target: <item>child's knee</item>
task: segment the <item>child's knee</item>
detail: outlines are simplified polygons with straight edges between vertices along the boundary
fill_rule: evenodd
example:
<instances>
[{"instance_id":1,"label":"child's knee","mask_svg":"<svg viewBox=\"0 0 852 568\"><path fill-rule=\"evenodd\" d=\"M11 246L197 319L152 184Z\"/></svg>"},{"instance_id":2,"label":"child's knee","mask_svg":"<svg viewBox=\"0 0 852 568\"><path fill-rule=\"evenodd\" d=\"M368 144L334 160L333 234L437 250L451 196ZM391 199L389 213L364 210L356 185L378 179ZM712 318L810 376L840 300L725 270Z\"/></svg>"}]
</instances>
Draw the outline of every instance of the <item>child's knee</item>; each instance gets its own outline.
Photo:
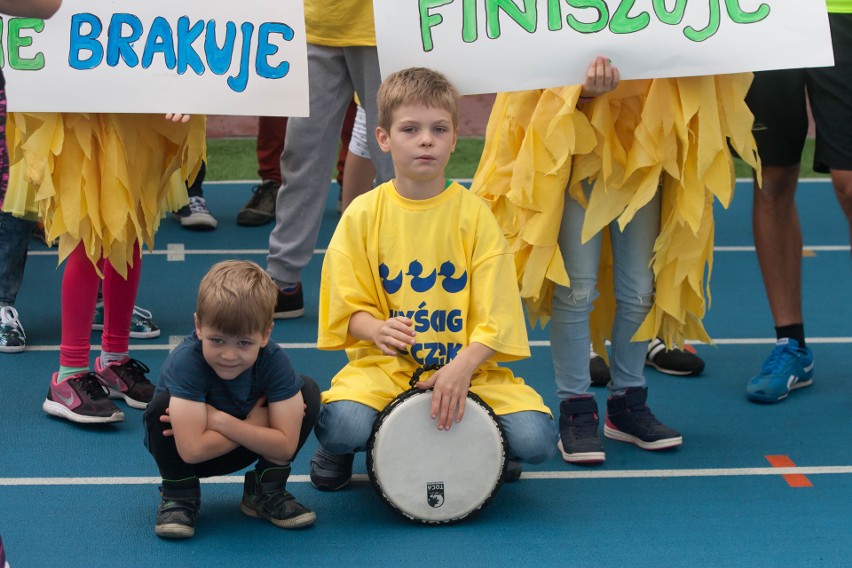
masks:
<instances>
[{"instance_id":1,"label":"child's knee","mask_svg":"<svg viewBox=\"0 0 852 568\"><path fill-rule=\"evenodd\" d=\"M528 411L504 416L502 422L506 436L507 456L510 459L532 464L542 463L554 455L558 438L558 434L554 420L546 413L534 411ZM507 422L506 417L512 417Z\"/></svg>"},{"instance_id":2,"label":"child's knee","mask_svg":"<svg viewBox=\"0 0 852 568\"><path fill-rule=\"evenodd\" d=\"M554 310L581 311L590 310L594 302L598 298L598 293L595 280L577 279L573 279L570 287L557 286L553 295L553 304Z\"/></svg>"},{"instance_id":3,"label":"child's knee","mask_svg":"<svg viewBox=\"0 0 852 568\"><path fill-rule=\"evenodd\" d=\"M365 450L378 413L373 409L360 403L349 401L337 401L322 406L315 428L315 433L319 442L328 452L336 454L345 454Z\"/></svg>"}]
</instances>

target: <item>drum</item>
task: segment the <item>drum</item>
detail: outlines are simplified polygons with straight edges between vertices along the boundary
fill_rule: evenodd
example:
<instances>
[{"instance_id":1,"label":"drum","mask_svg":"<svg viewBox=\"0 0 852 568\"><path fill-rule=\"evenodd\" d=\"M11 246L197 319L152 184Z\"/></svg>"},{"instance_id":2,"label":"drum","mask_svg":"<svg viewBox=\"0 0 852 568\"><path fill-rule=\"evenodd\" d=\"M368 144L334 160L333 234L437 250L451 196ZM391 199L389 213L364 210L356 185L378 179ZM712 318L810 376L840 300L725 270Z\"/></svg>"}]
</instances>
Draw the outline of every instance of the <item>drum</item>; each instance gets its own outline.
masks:
<instances>
[{"instance_id":1,"label":"drum","mask_svg":"<svg viewBox=\"0 0 852 568\"><path fill-rule=\"evenodd\" d=\"M454 424L448 431L438 430L436 422L430 415L432 392L414 389L402 394L389 404L377 419L367 449L367 468L371 483L387 505L410 520L423 523L442 524L457 522L476 512L488 503L500 487L505 457L503 432L491 408L475 395L469 392L462 421Z\"/></svg>"}]
</instances>

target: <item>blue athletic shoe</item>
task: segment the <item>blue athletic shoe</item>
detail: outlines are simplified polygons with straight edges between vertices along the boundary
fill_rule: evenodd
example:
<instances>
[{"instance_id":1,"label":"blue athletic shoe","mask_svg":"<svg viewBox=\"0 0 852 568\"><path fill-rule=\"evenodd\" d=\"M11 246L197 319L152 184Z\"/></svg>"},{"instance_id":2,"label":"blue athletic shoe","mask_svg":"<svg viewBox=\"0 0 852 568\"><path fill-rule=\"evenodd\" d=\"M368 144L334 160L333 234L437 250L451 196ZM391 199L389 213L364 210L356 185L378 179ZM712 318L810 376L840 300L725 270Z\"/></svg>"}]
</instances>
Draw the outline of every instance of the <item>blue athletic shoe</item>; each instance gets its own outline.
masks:
<instances>
[{"instance_id":1,"label":"blue athletic shoe","mask_svg":"<svg viewBox=\"0 0 852 568\"><path fill-rule=\"evenodd\" d=\"M751 378L747 386L747 399L758 402L771 403L779 402L787 397L792 390L809 386L813 383L814 358L809 348L801 348L796 340L788 338L782 338L777 341L775 347L769 357L763 363L759 374Z\"/></svg>"}]
</instances>

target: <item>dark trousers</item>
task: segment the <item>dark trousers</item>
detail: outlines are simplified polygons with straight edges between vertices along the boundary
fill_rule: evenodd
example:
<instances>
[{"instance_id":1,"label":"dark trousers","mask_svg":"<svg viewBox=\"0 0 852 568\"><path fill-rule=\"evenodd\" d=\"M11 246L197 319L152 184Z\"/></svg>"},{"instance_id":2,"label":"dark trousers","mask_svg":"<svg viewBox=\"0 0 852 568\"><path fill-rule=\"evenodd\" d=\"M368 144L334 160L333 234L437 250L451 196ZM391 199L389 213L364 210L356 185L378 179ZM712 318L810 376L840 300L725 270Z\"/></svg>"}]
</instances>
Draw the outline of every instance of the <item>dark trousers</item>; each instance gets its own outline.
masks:
<instances>
[{"instance_id":1,"label":"dark trousers","mask_svg":"<svg viewBox=\"0 0 852 568\"><path fill-rule=\"evenodd\" d=\"M186 463L180 456L173 436L164 436L163 431L171 427L170 424L161 422L160 418L169 406L170 396L169 392L159 392L148 406L143 417L146 431L146 445L156 462L163 479L178 480L194 477L202 478L229 474L242 469L259 460L266 462L266 467L274 466L259 455L244 447L239 447L223 455L204 462L193 464ZM304 385L301 391L306 407L305 413L300 432L298 445L293 457L297 454L309 436L318 417L320 406L320 393L318 385L309 377L302 375Z\"/></svg>"}]
</instances>

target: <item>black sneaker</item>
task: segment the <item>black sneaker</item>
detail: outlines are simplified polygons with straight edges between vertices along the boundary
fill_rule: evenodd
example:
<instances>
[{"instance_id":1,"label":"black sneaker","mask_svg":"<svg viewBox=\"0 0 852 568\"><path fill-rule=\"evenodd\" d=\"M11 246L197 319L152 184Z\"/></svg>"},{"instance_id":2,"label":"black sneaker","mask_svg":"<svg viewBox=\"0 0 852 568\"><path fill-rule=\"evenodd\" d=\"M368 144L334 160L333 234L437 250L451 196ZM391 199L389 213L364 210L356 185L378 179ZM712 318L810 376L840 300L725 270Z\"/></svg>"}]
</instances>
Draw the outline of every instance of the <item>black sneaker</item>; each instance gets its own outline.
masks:
<instances>
[{"instance_id":1,"label":"black sneaker","mask_svg":"<svg viewBox=\"0 0 852 568\"><path fill-rule=\"evenodd\" d=\"M599 418L596 400L591 395L572 397L560 403L560 415L559 419L560 437L558 447L565 461L570 463L589 464L601 463L605 461L605 452L598 433Z\"/></svg>"},{"instance_id":2,"label":"black sneaker","mask_svg":"<svg viewBox=\"0 0 852 568\"><path fill-rule=\"evenodd\" d=\"M656 338L649 345L645 364L654 368L660 372L671 375L682 376L692 376L700 374L704 369L705 363L688 345L684 349L674 348L668 351L662 339Z\"/></svg>"},{"instance_id":3,"label":"black sneaker","mask_svg":"<svg viewBox=\"0 0 852 568\"><path fill-rule=\"evenodd\" d=\"M632 443L645 450L657 450L675 447L682 445L682 437L680 433L667 427L658 421L646 404L647 394L647 388L632 387L627 389L623 395L610 397L607 403L607 416L604 431L605 436L612 439Z\"/></svg>"},{"instance_id":4,"label":"black sneaker","mask_svg":"<svg viewBox=\"0 0 852 568\"><path fill-rule=\"evenodd\" d=\"M155 389L154 385L148 380L146 374L151 371L145 364L135 359L128 357L118 361L103 365L99 356L95 362L95 373L100 383L108 390L109 398L116 399L124 399L128 406L138 409L145 409L152 399Z\"/></svg>"},{"instance_id":5,"label":"black sneaker","mask_svg":"<svg viewBox=\"0 0 852 568\"><path fill-rule=\"evenodd\" d=\"M591 350L590 357L590 376L592 386L603 387L609 383L611 379L610 370L605 360L595 352Z\"/></svg>"},{"instance_id":6,"label":"black sneaker","mask_svg":"<svg viewBox=\"0 0 852 568\"><path fill-rule=\"evenodd\" d=\"M319 445L310 463L310 479L315 488L324 491L337 491L349 485L352 475L353 454L336 455L328 452Z\"/></svg>"},{"instance_id":7,"label":"black sneaker","mask_svg":"<svg viewBox=\"0 0 852 568\"><path fill-rule=\"evenodd\" d=\"M304 316L304 304L303 293L301 283L298 283L295 288L286 291L279 288L273 319L290 319Z\"/></svg>"},{"instance_id":8,"label":"black sneaker","mask_svg":"<svg viewBox=\"0 0 852 568\"><path fill-rule=\"evenodd\" d=\"M523 471L523 466L521 462L513 460L506 459L501 479L503 483L511 483L516 481L520 478Z\"/></svg>"},{"instance_id":9,"label":"black sneaker","mask_svg":"<svg viewBox=\"0 0 852 568\"><path fill-rule=\"evenodd\" d=\"M155 532L158 536L164 538L177 539L192 538L195 533L195 526L200 505L200 486L179 490L161 488L162 500L157 513Z\"/></svg>"},{"instance_id":10,"label":"black sneaker","mask_svg":"<svg viewBox=\"0 0 852 568\"><path fill-rule=\"evenodd\" d=\"M238 225L247 226L260 226L266 224L275 219L276 203L277 195L281 184L273 180L267 180L254 187L252 195L247 203L238 213L236 220Z\"/></svg>"},{"instance_id":11,"label":"black sneaker","mask_svg":"<svg viewBox=\"0 0 852 568\"><path fill-rule=\"evenodd\" d=\"M290 473L290 466L283 466L266 469L260 472L256 471L250 471L245 474L244 485L244 492L241 504L241 511L249 517L264 519L281 528L293 529L308 526L314 523L316 519L316 514L298 503L293 495L286 491L285 486Z\"/></svg>"}]
</instances>

